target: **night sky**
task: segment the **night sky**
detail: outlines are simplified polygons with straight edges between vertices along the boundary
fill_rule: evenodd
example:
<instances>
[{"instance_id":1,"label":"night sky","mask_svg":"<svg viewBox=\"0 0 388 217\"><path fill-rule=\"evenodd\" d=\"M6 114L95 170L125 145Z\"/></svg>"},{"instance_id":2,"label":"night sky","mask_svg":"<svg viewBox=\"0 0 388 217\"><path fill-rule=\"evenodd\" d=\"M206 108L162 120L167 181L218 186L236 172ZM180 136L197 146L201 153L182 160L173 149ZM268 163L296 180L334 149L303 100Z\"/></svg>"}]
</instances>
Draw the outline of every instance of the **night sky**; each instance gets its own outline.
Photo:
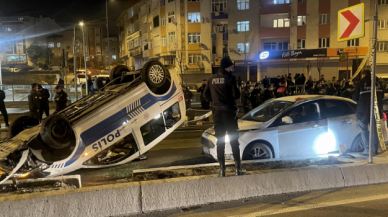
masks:
<instances>
[{"instance_id":1,"label":"night sky","mask_svg":"<svg viewBox=\"0 0 388 217\"><path fill-rule=\"evenodd\" d=\"M7 16L18 16L39 15L48 16L54 18L58 24L65 28L73 25L81 20L88 22L92 22L96 23L105 22L105 0L0 0L0 17ZM108 5L110 32L117 35L117 28L115 25L116 20L125 7L125 4L132 0L109 0Z\"/></svg>"}]
</instances>

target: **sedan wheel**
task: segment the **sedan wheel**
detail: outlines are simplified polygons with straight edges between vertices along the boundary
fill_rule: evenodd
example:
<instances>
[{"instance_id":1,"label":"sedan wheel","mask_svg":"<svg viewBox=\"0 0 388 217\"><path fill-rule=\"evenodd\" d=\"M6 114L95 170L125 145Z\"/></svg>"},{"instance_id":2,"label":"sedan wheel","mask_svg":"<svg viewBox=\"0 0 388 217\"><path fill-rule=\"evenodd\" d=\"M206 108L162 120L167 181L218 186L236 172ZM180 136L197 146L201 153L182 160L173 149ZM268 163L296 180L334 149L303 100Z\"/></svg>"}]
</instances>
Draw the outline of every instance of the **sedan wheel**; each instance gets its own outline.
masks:
<instances>
[{"instance_id":1,"label":"sedan wheel","mask_svg":"<svg viewBox=\"0 0 388 217\"><path fill-rule=\"evenodd\" d=\"M272 151L266 144L260 143L256 143L254 144L249 146L245 149L243 157L244 160L248 160L265 159L271 159L273 155Z\"/></svg>"}]
</instances>

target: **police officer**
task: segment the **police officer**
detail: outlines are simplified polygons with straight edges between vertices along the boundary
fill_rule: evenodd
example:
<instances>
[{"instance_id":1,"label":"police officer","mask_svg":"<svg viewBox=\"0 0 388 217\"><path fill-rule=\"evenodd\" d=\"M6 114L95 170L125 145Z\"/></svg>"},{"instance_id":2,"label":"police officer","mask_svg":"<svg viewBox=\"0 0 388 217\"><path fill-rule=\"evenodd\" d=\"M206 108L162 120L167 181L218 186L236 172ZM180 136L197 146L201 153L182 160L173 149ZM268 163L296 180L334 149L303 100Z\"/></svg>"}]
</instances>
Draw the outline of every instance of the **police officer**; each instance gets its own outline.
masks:
<instances>
[{"instance_id":1,"label":"police officer","mask_svg":"<svg viewBox=\"0 0 388 217\"><path fill-rule=\"evenodd\" d=\"M56 104L56 112L58 112L64 109L67 105L68 100L67 96L68 97L67 93L63 91L61 86L59 85L57 85L55 89L56 91L55 99L54 100Z\"/></svg>"},{"instance_id":2,"label":"police officer","mask_svg":"<svg viewBox=\"0 0 388 217\"><path fill-rule=\"evenodd\" d=\"M353 93L353 100L357 102L357 109L356 113L359 123L361 130L361 136L363 143L364 147L364 151L361 155L369 155L369 133L368 126L370 123L370 112L371 84L371 74L369 70L365 70L362 74L362 79L357 85ZM378 107L379 112L381 117L383 117L383 99L384 95L383 90L383 86L380 82L376 81L376 91ZM377 155L377 145L379 144L377 134L377 130L374 126L375 131L373 132L374 138L374 142L373 153Z\"/></svg>"},{"instance_id":3,"label":"police officer","mask_svg":"<svg viewBox=\"0 0 388 217\"><path fill-rule=\"evenodd\" d=\"M236 78L231 74L234 70L234 65L229 57L224 57L221 61L221 66L219 72L211 76L205 89L204 94L205 99L212 102L215 127L215 135L217 138L217 155L220 165L220 176L225 177L225 137L228 136L232 148L236 169L236 175L244 175L246 171L241 169L240 152L238 138L238 127L236 114L237 110L236 102L240 97L240 92L237 86Z\"/></svg>"},{"instance_id":4,"label":"police officer","mask_svg":"<svg viewBox=\"0 0 388 217\"><path fill-rule=\"evenodd\" d=\"M29 103L29 107L31 114L32 117L39 121L40 121L39 113L40 105L39 95L37 91L38 91L38 84L34 83L30 86L32 86L32 90L31 90L29 95L28 98Z\"/></svg>"},{"instance_id":5,"label":"police officer","mask_svg":"<svg viewBox=\"0 0 388 217\"><path fill-rule=\"evenodd\" d=\"M49 102L50 94L48 90L44 88L39 84L38 87L38 92L40 103L40 109L39 113L40 117L40 120L42 120L43 115L43 111L46 115L47 118L49 115Z\"/></svg>"},{"instance_id":6,"label":"police officer","mask_svg":"<svg viewBox=\"0 0 388 217\"><path fill-rule=\"evenodd\" d=\"M2 90L0 90L0 111L4 118L6 128L7 127L9 127L8 119L8 115L7 111L5 107L5 101L4 103L5 96L5 92Z\"/></svg>"}]
</instances>

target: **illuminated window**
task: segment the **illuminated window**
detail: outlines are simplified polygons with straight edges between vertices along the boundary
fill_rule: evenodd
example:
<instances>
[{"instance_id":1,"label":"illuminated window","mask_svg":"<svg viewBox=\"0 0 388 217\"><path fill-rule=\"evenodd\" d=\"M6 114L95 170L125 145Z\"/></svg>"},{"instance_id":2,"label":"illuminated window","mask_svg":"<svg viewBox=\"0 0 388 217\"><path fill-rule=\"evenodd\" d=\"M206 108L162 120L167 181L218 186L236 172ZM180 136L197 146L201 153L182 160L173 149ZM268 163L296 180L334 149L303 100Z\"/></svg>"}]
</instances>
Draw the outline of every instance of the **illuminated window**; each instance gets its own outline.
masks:
<instances>
[{"instance_id":1,"label":"illuminated window","mask_svg":"<svg viewBox=\"0 0 388 217\"><path fill-rule=\"evenodd\" d=\"M49 48L54 48L54 42L49 42L48 45Z\"/></svg>"},{"instance_id":2,"label":"illuminated window","mask_svg":"<svg viewBox=\"0 0 388 217\"><path fill-rule=\"evenodd\" d=\"M237 9L240 10L248 10L249 8L249 0L237 0Z\"/></svg>"},{"instance_id":3,"label":"illuminated window","mask_svg":"<svg viewBox=\"0 0 388 217\"><path fill-rule=\"evenodd\" d=\"M222 12L226 11L227 5L227 0L212 0L212 12Z\"/></svg>"},{"instance_id":4,"label":"illuminated window","mask_svg":"<svg viewBox=\"0 0 388 217\"><path fill-rule=\"evenodd\" d=\"M237 22L237 29L240 33L241 32L249 31L249 21L240 21L242 22Z\"/></svg>"},{"instance_id":5,"label":"illuminated window","mask_svg":"<svg viewBox=\"0 0 388 217\"><path fill-rule=\"evenodd\" d=\"M273 27L276 28L289 27L290 25L290 20L287 18L283 18L281 19L275 19L273 22Z\"/></svg>"},{"instance_id":6,"label":"illuminated window","mask_svg":"<svg viewBox=\"0 0 388 217\"><path fill-rule=\"evenodd\" d=\"M61 43L58 42L57 44L57 48L60 48L61 47Z\"/></svg>"},{"instance_id":7,"label":"illuminated window","mask_svg":"<svg viewBox=\"0 0 388 217\"><path fill-rule=\"evenodd\" d=\"M297 19L297 25L300 26L305 26L306 24L306 16L298 16Z\"/></svg>"},{"instance_id":8,"label":"illuminated window","mask_svg":"<svg viewBox=\"0 0 388 217\"><path fill-rule=\"evenodd\" d=\"M237 43L237 51L240 53L248 53L249 51L249 43Z\"/></svg>"},{"instance_id":9,"label":"illuminated window","mask_svg":"<svg viewBox=\"0 0 388 217\"><path fill-rule=\"evenodd\" d=\"M188 13L188 21L189 23L193 23L200 22L200 14L199 12L197 13Z\"/></svg>"},{"instance_id":10,"label":"illuminated window","mask_svg":"<svg viewBox=\"0 0 388 217\"><path fill-rule=\"evenodd\" d=\"M291 1L292 0L274 0L274 4L289 4Z\"/></svg>"}]
</instances>

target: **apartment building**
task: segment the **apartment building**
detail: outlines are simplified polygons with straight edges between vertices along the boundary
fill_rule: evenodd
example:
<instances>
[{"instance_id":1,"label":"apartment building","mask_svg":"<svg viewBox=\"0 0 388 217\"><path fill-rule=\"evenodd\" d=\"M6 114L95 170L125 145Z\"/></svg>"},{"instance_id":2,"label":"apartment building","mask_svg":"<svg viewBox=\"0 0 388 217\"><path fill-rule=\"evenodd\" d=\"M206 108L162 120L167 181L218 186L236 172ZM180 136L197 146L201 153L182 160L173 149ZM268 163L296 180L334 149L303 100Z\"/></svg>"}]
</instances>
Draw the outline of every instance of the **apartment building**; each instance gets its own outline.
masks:
<instances>
[{"instance_id":1,"label":"apartment building","mask_svg":"<svg viewBox=\"0 0 388 217\"><path fill-rule=\"evenodd\" d=\"M28 61L26 49L32 44L35 44L43 46L48 46L46 39L48 35L52 35L58 32L64 31L54 20L48 17L14 16L16 17L0 17L0 56L2 67L12 67L21 68L33 64Z\"/></svg>"},{"instance_id":2,"label":"apartment building","mask_svg":"<svg viewBox=\"0 0 388 217\"><path fill-rule=\"evenodd\" d=\"M114 65L118 63L119 54L118 43L118 37L114 36L110 37L109 38L109 50L110 48L109 55L108 54L108 43L107 38L103 38L103 50L102 55L104 59L105 65L108 66L108 62L109 58L112 65Z\"/></svg>"}]
</instances>

